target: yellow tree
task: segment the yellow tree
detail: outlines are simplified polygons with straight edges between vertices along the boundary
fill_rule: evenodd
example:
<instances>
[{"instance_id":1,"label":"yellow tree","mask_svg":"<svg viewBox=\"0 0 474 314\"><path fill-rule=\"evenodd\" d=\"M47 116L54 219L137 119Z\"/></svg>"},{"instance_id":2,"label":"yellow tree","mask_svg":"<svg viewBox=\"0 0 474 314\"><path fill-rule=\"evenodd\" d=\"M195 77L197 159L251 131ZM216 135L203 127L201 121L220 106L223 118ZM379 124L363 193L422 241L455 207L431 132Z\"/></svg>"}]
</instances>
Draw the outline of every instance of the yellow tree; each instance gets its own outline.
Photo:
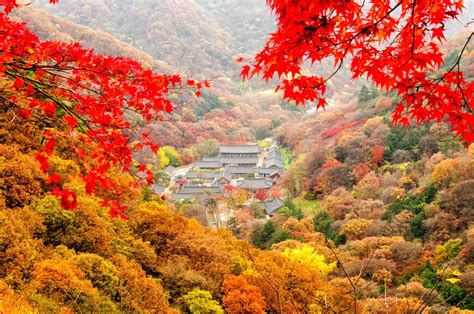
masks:
<instances>
[{"instance_id":1,"label":"yellow tree","mask_svg":"<svg viewBox=\"0 0 474 314\"><path fill-rule=\"evenodd\" d=\"M302 264L312 270L319 273L321 277L325 277L336 268L336 262L328 263L325 260L325 256L316 252L314 248L309 245L305 244L299 247L293 248L285 248L282 255L288 258L292 261Z\"/></svg>"}]
</instances>

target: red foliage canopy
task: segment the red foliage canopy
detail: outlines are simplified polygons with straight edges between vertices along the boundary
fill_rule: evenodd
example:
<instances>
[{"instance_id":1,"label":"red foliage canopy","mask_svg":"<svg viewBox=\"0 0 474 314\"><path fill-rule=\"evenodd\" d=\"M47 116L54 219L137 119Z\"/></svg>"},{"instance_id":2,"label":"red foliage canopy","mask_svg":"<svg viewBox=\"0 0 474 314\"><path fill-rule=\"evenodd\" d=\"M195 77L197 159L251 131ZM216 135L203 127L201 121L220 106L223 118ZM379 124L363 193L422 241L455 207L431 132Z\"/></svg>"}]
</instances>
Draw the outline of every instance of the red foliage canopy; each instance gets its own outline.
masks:
<instances>
[{"instance_id":1,"label":"red foliage canopy","mask_svg":"<svg viewBox=\"0 0 474 314\"><path fill-rule=\"evenodd\" d=\"M25 24L12 21L7 14L18 5L15 0L0 0L0 8L6 12L0 14L0 78L12 82L12 86L17 92L10 95L2 94L0 99L8 110L14 110L23 117L44 126L44 142L43 151L38 153L37 158L44 172L51 168L47 159L53 152L58 139L67 137L72 149L83 162L84 174L83 178L87 193L93 193L99 187L118 196L123 193L110 177L111 167L118 166L124 171L128 170L132 164L132 152L147 146L156 152L157 148L148 138L147 133L142 133L140 141L130 146L130 134L138 130L139 124L133 126L131 121L143 120L149 122L173 110L173 105L166 97L172 88L182 87L180 76L159 74L144 68L136 61L122 57L114 57L98 54L83 48L77 43L69 44L52 41L42 41L28 30ZM61 198L64 207L74 209L76 202L76 197L73 192L56 187L53 193ZM105 200L103 204L111 207L111 215L125 218L124 209L117 200ZM199 89L209 83L187 80L186 85L196 89L195 93L199 95ZM95 150L87 152L79 148L81 143L92 144ZM51 184L56 184L60 181L54 173L49 180ZM151 172L147 170L147 182L151 181L153 177ZM27 101L19 101L20 95L22 99ZM58 1L50 0L51 4Z\"/></svg>"},{"instance_id":2,"label":"red foliage canopy","mask_svg":"<svg viewBox=\"0 0 474 314\"><path fill-rule=\"evenodd\" d=\"M257 190L255 194L255 198L260 201L263 202L267 199L269 194L268 191L269 190L259 189L261 190Z\"/></svg>"},{"instance_id":3,"label":"red foliage canopy","mask_svg":"<svg viewBox=\"0 0 474 314\"><path fill-rule=\"evenodd\" d=\"M471 33L456 62L450 69L441 73L439 69L443 62L443 54L440 50L440 44L444 39L444 25L450 20L455 19L461 13L463 6L462 0L378 0L371 1L357 0L324 0L320 1L302 0L289 1L283 0L266 0L277 17L277 30L269 37L263 50L255 56L252 65L244 65L241 75L244 79L261 74L266 81L276 76L282 80L276 90L283 90L285 99L301 103L308 101L318 101L317 106L324 107L325 102L323 98L326 88L326 83L348 60L353 78L365 77L382 89L395 92L402 97L393 114L394 122L406 125L414 121L418 123L429 121L448 121L453 131L469 144L474 140L474 83L466 80L459 68L459 61L467 45L473 34ZM308 74L303 69L304 65L320 62L327 58L333 58L335 71L327 77Z\"/></svg>"}]
</instances>

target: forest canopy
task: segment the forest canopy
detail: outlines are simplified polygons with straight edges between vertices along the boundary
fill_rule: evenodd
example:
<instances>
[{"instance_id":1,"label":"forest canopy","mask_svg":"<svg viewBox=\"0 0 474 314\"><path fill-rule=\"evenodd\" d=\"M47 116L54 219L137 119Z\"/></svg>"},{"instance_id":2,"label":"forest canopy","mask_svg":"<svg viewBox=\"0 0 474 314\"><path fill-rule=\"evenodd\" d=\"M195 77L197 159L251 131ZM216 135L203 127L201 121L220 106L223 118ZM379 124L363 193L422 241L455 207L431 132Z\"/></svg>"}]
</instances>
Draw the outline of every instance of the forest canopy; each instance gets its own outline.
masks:
<instances>
[{"instance_id":1,"label":"forest canopy","mask_svg":"<svg viewBox=\"0 0 474 314\"><path fill-rule=\"evenodd\" d=\"M227 66L229 55L249 55L265 35L260 31L275 26L265 17L259 18L256 1L222 0L142 1L86 0L60 7L52 0L54 11L44 11L44 6L9 0L0 1L0 120L0 313L432 313L462 314L474 311L474 148L472 141L472 86L474 58L470 29L444 40L446 23L460 16L463 4L455 0L345 1L266 1L277 17L277 27L260 53L243 69L244 83L235 64ZM162 69L163 62L154 57L173 51L166 59L196 66L217 60L200 74L216 71L216 81L198 81L187 75L168 74L175 65ZM252 153L237 151L238 157L259 161L251 166L225 165L219 161L222 146L252 148ZM152 37L148 50L162 46L164 50L151 55L143 53L137 45ZM269 86L246 79L259 75L271 81ZM323 72L314 76L310 64L321 62ZM184 28L167 29L181 16ZM199 32L209 28L209 42L190 43L207 37ZM168 11L141 21L153 9ZM272 90L275 82L290 105ZM326 108L315 113L301 104ZM190 197L175 197L186 189L193 191ZM155 16L174 15L164 22ZM203 14L198 22L186 18ZM331 96L330 107L321 97ZM347 76L337 80L335 71ZM128 25L137 27L120 34ZM243 43L227 47L223 42ZM178 39L177 46L167 44Z\"/></svg>"}]
</instances>

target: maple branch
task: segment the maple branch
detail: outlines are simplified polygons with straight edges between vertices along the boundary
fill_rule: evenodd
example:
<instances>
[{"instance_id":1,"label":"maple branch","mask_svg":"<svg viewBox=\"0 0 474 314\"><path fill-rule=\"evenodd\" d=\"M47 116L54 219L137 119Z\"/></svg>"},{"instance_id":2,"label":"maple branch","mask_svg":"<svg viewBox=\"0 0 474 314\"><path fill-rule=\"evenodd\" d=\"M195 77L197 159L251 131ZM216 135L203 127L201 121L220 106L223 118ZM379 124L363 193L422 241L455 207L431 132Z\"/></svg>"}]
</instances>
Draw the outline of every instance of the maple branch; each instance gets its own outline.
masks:
<instances>
[{"instance_id":1,"label":"maple branch","mask_svg":"<svg viewBox=\"0 0 474 314\"><path fill-rule=\"evenodd\" d=\"M364 33L368 32L370 29L375 27L381 22L389 16L404 2L401 0L392 8L381 18L374 23L370 25L366 26L359 31L350 38L337 43L332 42L328 37L324 39L332 43L330 46L322 47L317 47L317 49L312 51L308 51L306 54L306 58L309 58L309 55L313 53L318 52L331 47L336 47L340 45L348 42L346 47L339 62L338 66L332 74L325 78L323 82L319 84L315 87L316 89L324 85L335 76L342 67L344 62L344 60L351 47L352 42L359 36ZM358 15L359 15L366 0L364 0L360 8ZM323 25L321 23L315 30L316 30ZM394 38L396 39L399 34ZM296 48L294 47L289 50ZM414 43L414 36L413 41ZM416 0L413 1L416 2Z\"/></svg>"},{"instance_id":2,"label":"maple branch","mask_svg":"<svg viewBox=\"0 0 474 314\"><path fill-rule=\"evenodd\" d=\"M89 121L88 121L81 116L79 115L66 105L64 104L53 96L51 95L43 89L39 87L35 87L36 91L37 90L47 98L51 100L55 103L61 108L75 117L86 125L88 129L92 130L92 128L89 124ZM82 127L81 125L80 127L83 132L87 132Z\"/></svg>"},{"instance_id":3,"label":"maple branch","mask_svg":"<svg viewBox=\"0 0 474 314\"><path fill-rule=\"evenodd\" d=\"M405 0L400 0L395 6L388 11L387 12L385 15L378 20L372 24L364 27L351 38L349 39L351 40L355 39L357 37L362 34L367 33L370 29L375 27L385 19L391 15L403 2ZM341 42L342 43L349 41L350 40L346 40Z\"/></svg>"},{"instance_id":4,"label":"maple branch","mask_svg":"<svg viewBox=\"0 0 474 314\"><path fill-rule=\"evenodd\" d=\"M447 73L451 72L457 65L459 65L461 59L463 54L465 51L471 39L474 35L474 32L471 32L471 33L464 44L458 57L455 64L447 71Z\"/></svg>"},{"instance_id":5,"label":"maple branch","mask_svg":"<svg viewBox=\"0 0 474 314\"><path fill-rule=\"evenodd\" d=\"M462 88L460 85L460 63L462 56L464 53L470 41L474 35L474 32L471 32L471 33L464 44L458 57L455 62L451 67L449 70L445 71L441 77L437 78L433 78L427 77L432 80L434 84L430 91L427 95L422 98L422 101L426 99L427 98L429 94L433 93L434 89L446 78L447 74L451 72L457 67L458 69L457 74L458 82L456 88L460 90L464 101L463 107L465 107L468 112L473 113L472 109L468 103L466 99ZM424 87L421 84L420 87Z\"/></svg>"},{"instance_id":6,"label":"maple branch","mask_svg":"<svg viewBox=\"0 0 474 314\"><path fill-rule=\"evenodd\" d=\"M463 105L467 110L468 112L473 113L473 110L470 105L469 105L464 93L462 86L461 88L460 77L460 72L461 74L460 67L460 63L462 56L470 41L474 34L474 32L471 32L470 36L469 36L464 45L456 61L455 65L457 65L457 84L456 88L459 89L459 90L464 101ZM450 71L453 69L452 67Z\"/></svg>"},{"instance_id":7,"label":"maple branch","mask_svg":"<svg viewBox=\"0 0 474 314\"><path fill-rule=\"evenodd\" d=\"M101 93L100 92L90 88L75 80L67 76L60 75L59 73L50 72L50 71L42 69L45 71L45 72L51 75L60 77L73 82L76 85L88 91L101 95ZM71 91L71 93L75 93L73 92Z\"/></svg>"},{"instance_id":8,"label":"maple branch","mask_svg":"<svg viewBox=\"0 0 474 314\"><path fill-rule=\"evenodd\" d=\"M22 73L18 72L15 73L7 70L4 72L12 77L18 77L28 81L34 83L39 86L41 85L46 86L47 86L54 89L58 89L69 92L69 93L74 94L74 90L73 92L72 90L59 85L55 85L44 82L38 81L33 79ZM25 70L28 70L26 69L22 68Z\"/></svg>"},{"instance_id":9,"label":"maple branch","mask_svg":"<svg viewBox=\"0 0 474 314\"><path fill-rule=\"evenodd\" d=\"M41 94L55 103L61 108L72 115L73 115L87 126L88 129L92 129L89 124L84 118L77 114L70 108L62 102L57 99L51 95L38 85L40 84L54 88L59 88L64 90L68 90L61 87L42 82L37 81L30 78L26 76L21 75L20 73L16 73L6 70L5 73L10 76L14 78L19 78L25 79L36 84L32 87ZM87 132L80 124L79 126L84 133ZM52 126L51 122L49 125Z\"/></svg>"},{"instance_id":10,"label":"maple branch","mask_svg":"<svg viewBox=\"0 0 474 314\"><path fill-rule=\"evenodd\" d=\"M382 17L378 20L376 21L372 24L364 26L363 28L356 33L350 38L344 40L334 44L335 47L347 42L351 42L359 36L368 32L370 29L375 27L384 20L388 17L402 4L404 0L401 0ZM330 48L330 46L326 47L324 48Z\"/></svg>"},{"instance_id":11,"label":"maple branch","mask_svg":"<svg viewBox=\"0 0 474 314\"><path fill-rule=\"evenodd\" d=\"M401 0L383 16L372 24L364 27L356 33L349 38L338 42L334 42L328 37L323 39L331 43L330 45L321 47L316 47L316 49L306 53L308 59L310 54L322 51L329 48L339 46L348 42L348 44L343 55L346 55L350 47L352 42L358 37L363 34L367 33L370 29L375 27L381 22L389 16L402 4L404 0ZM311 29L312 32L316 32L320 28L327 25L327 16L324 16L324 23L322 22L317 26ZM286 50L290 51L299 46L302 40L300 40L291 47ZM338 68L331 76L331 77L325 80L323 84L335 75L343 64L340 64ZM366 1L364 0L361 6L357 15L359 16ZM355 23L355 20L351 25L352 27Z\"/></svg>"},{"instance_id":12,"label":"maple branch","mask_svg":"<svg viewBox=\"0 0 474 314\"><path fill-rule=\"evenodd\" d=\"M48 118L43 115L40 115L35 112L30 113L34 119L33 121L38 123L42 123L48 127L52 128L53 126L54 128L54 120ZM22 106L0 95L0 99L2 100L2 103L7 105L10 104L14 106L15 107L25 109ZM13 112L14 116L14 120L17 116L17 113ZM6 109L9 110L11 109Z\"/></svg>"},{"instance_id":13,"label":"maple branch","mask_svg":"<svg viewBox=\"0 0 474 314\"><path fill-rule=\"evenodd\" d=\"M415 37L416 27L417 27L414 21L415 15L416 0L413 0L412 8L411 13L412 34L412 42L411 51L411 55L410 59L413 58L415 51Z\"/></svg>"}]
</instances>

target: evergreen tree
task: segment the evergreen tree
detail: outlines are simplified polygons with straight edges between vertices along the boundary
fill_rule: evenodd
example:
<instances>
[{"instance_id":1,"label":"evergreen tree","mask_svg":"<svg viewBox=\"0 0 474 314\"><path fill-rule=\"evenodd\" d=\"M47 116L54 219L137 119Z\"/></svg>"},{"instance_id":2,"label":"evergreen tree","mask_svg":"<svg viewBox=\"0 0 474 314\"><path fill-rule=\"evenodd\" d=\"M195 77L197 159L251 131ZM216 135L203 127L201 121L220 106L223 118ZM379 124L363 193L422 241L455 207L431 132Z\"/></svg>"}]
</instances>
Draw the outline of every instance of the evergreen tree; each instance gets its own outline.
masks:
<instances>
[{"instance_id":1,"label":"evergreen tree","mask_svg":"<svg viewBox=\"0 0 474 314\"><path fill-rule=\"evenodd\" d=\"M366 85L363 85L361 88L361 89L358 96L358 101L359 103L363 103L371 99L369 90Z\"/></svg>"}]
</instances>

